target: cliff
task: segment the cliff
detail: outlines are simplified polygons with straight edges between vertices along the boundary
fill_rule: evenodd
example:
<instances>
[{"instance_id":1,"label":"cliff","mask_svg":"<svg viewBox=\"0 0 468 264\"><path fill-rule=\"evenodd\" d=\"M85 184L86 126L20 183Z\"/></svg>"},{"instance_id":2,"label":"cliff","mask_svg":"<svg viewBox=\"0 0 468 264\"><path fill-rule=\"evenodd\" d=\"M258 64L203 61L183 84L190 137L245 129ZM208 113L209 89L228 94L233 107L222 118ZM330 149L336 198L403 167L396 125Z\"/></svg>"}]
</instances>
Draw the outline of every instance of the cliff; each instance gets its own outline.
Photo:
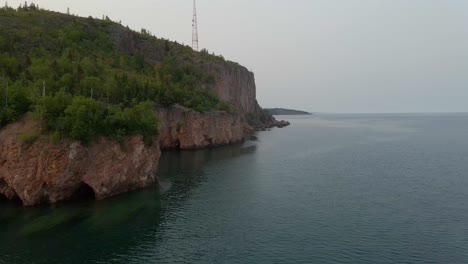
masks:
<instances>
[{"instance_id":1,"label":"cliff","mask_svg":"<svg viewBox=\"0 0 468 264\"><path fill-rule=\"evenodd\" d=\"M256 88L254 74L246 69L246 68L239 65L224 62L216 65L214 69L210 69L216 80L215 84L207 87L210 91L216 94L223 100L231 103L239 108L244 113L253 113L256 109L257 104L256 97Z\"/></svg>"},{"instance_id":2,"label":"cliff","mask_svg":"<svg viewBox=\"0 0 468 264\"><path fill-rule=\"evenodd\" d=\"M254 74L244 67L204 51L196 52L189 47L143 33L138 33L112 21L78 17L42 10L24 8L20 10L1 9L0 25L6 25L0 33L0 47L8 52L0 55L0 69L6 69L0 77L0 83L9 83L9 91L0 93L0 102L10 102L0 105L0 195L10 199L19 199L26 206L59 202L85 196L101 199L121 193L157 185L155 176L161 149L196 149L242 142L247 132L289 125L287 121L278 121L257 104ZM42 123L34 122L26 113L34 109L41 117ZM159 134L155 135L157 119L151 119L153 111L159 120ZM153 145L144 145L148 136L156 138ZM36 88L46 86L41 97ZM103 137L120 138L120 143ZM51 140L50 134L55 135L59 140ZM90 142L89 147L77 142Z\"/></svg>"},{"instance_id":3,"label":"cliff","mask_svg":"<svg viewBox=\"0 0 468 264\"><path fill-rule=\"evenodd\" d=\"M118 24L114 24L109 30L113 40L120 51L131 54L144 54L144 59L145 63L153 67L167 63L168 60L175 60L176 64L180 66L185 66L189 65L195 67L197 70L214 78L214 80L206 81L202 84L202 88L217 95L222 100L231 103L239 110L244 113L252 113L257 110L256 89L254 74L244 67L236 63L224 60L224 58L208 54L207 51L193 53L185 47L176 43L167 41L168 42L147 38L142 38L140 34L130 30Z\"/></svg>"},{"instance_id":4,"label":"cliff","mask_svg":"<svg viewBox=\"0 0 468 264\"><path fill-rule=\"evenodd\" d=\"M160 155L160 150L179 149L185 150L212 147L242 142L245 134L251 128L246 125L243 115L238 113L216 112L201 113L181 106L176 106L168 108L161 108L155 111L160 120L159 137L152 146L145 145L143 138L139 136L130 137L121 143L105 139L99 139L87 147L79 143L68 140L63 140L54 144L47 135L38 135L28 139L26 135L32 135L41 130L41 126L28 115L21 120L8 126L0 131L0 195L12 200L20 200L24 206L54 203L85 197L103 199L118 194L138 189L154 186L158 183L155 175Z\"/></svg>"},{"instance_id":5,"label":"cliff","mask_svg":"<svg viewBox=\"0 0 468 264\"><path fill-rule=\"evenodd\" d=\"M40 125L27 117L22 120L11 125L0 131L0 194L9 199L19 199L25 207L47 203L55 203L86 196L102 199L118 194L155 185L157 181L154 175L156 171L160 155L160 151L157 144L146 146L140 136L128 138L121 144L114 141L102 139L87 147L75 142L65 141L56 144L52 143L47 136L41 136L33 142L22 142L21 136L40 129Z\"/></svg>"},{"instance_id":6,"label":"cliff","mask_svg":"<svg viewBox=\"0 0 468 264\"><path fill-rule=\"evenodd\" d=\"M162 150L175 149L182 149L182 150L212 147L242 142L244 139L244 133L247 128L241 114L218 112L201 113L179 106L175 106L170 108L163 108L156 111L160 121L159 137L160 139L159 143Z\"/></svg>"}]
</instances>

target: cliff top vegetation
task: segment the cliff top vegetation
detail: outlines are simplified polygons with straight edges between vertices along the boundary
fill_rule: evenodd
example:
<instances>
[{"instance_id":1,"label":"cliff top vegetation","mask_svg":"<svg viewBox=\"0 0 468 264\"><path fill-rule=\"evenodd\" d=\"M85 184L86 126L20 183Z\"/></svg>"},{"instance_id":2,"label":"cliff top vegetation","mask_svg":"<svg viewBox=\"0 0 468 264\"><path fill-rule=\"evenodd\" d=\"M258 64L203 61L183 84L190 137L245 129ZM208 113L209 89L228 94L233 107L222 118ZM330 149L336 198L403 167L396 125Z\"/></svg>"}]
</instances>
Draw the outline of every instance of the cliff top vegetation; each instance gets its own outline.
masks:
<instances>
[{"instance_id":1,"label":"cliff top vegetation","mask_svg":"<svg viewBox=\"0 0 468 264\"><path fill-rule=\"evenodd\" d=\"M143 29L139 32L132 31L106 17L102 19L86 18L39 9L35 4L14 9L7 7L0 8L0 128L21 118L26 112L34 112L36 117L40 119L45 130L56 140L70 138L88 143L97 137L103 136L119 139L128 135L142 135L149 139L157 133L157 122L153 109L178 104L200 111L222 110L231 111L232 107L228 103L220 101L216 95L204 91L203 86L215 84L215 77L209 70L213 63L229 63L219 56L210 55L206 50L195 52L189 47L152 36L148 31Z\"/></svg>"}]
</instances>

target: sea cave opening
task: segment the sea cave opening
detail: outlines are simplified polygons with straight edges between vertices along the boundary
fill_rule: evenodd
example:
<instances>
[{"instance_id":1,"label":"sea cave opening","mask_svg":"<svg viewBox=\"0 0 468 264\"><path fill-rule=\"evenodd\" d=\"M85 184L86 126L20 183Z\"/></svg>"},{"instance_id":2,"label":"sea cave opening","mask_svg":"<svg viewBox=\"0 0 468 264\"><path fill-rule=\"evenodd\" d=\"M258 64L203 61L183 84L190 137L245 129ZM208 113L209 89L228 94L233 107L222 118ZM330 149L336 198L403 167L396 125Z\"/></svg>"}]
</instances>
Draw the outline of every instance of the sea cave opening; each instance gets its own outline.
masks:
<instances>
[{"instance_id":1,"label":"sea cave opening","mask_svg":"<svg viewBox=\"0 0 468 264\"><path fill-rule=\"evenodd\" d=\"M2 193L0 193L0 202L3 201L8 200L6 196L7 195L5 195Z\"/></svg>"},{"instance_id":2,"label":"sea cave opening","mask_svg":"<svg viewBox=\"0 0 468 264\"><path fill-rule=\"evenodd\" d=\"M13 202L18 204L22 204L22 202L17 194L8 184L4 179L0 179L0 189L8 193L0 193L0 202Z\"/></svg>"},{"instance_id":3,"label":"sea cave opening","mask_svg":"<svg viewBox=\"0 0 468 264\"><path fill-rule=\"evenodd\" d=\"M94 200L96 196L96 195L93 189L87 184L83 182L82 182L79 187L79 188L75 190L71 197L71 200Z\"/></svg>"}]
</instances>

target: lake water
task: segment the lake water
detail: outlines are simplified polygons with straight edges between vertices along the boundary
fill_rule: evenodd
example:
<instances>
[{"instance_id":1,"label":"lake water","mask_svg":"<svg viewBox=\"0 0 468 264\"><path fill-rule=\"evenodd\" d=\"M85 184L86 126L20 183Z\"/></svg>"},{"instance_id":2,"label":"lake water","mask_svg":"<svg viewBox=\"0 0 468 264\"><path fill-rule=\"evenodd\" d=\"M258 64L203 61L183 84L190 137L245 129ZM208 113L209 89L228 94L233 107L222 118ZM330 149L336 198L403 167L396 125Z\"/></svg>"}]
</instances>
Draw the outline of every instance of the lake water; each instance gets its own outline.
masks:
<instances>
[{"instance_id":1,"label":"lake water","mask_svg":"<svg viewBox=\"0 0 468 264\"><path fill-rule=\"evenodd\" d=\"M320 115L309 117L283 117L291 121L291 127L258 133L258 140L239 145L210 150L164 153L161 160L161 191L150 190L128 194L104 201L83 201L61 206L24 209L4 201L0 203L0 263L468 263L468 115Z\"/></svg>"}]
</instances>

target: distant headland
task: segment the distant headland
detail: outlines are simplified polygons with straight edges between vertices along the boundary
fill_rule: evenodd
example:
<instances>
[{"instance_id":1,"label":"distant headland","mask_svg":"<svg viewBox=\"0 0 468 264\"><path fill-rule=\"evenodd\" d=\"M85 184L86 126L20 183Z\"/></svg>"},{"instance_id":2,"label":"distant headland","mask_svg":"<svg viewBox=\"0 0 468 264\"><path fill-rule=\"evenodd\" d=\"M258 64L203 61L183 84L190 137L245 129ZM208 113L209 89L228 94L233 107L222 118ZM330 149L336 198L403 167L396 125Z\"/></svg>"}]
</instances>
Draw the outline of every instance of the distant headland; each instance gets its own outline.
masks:
<instances>
[{"instance_id":1,"label":"distant headland","mask_svg":"<svg viewBox=\"0 0 468 264\"><path fill-rule=\"evenodd\" d=\"M272 115L312 115L310 112L295 110L280 108L273 108L271 109L265 109Z\"/></svg>"}]
</instances>

